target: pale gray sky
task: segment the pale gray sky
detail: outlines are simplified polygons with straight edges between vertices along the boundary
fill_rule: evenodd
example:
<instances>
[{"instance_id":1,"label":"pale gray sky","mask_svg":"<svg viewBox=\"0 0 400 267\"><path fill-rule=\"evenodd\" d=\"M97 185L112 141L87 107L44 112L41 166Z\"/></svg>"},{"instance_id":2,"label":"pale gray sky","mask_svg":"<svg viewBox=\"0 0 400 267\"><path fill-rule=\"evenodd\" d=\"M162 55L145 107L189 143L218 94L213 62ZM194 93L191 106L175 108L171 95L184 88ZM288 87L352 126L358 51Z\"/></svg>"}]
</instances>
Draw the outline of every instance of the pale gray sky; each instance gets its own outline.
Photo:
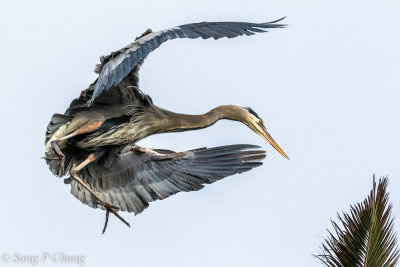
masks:
<instances>
[{"instance_id":1,"label":"pale gray sky","mask_svg":"<svg viewBox=\"0 0 400 267\"><path fill-rule=\"evenodd\" d=\"M393 0L272 1L268 0L172 1L29 1L1 0L0 5L1 63L0 68L2 100L0 116L2 122L0 143L2 168L0 194L1 212L0 253L19 253L26 255L60 252L71 255L86 255L86 266L217 266L321 266L311 254L316 253L336 212L348 209L349 205L363 200L371 188L373 175L389 175L391 199L394 203L394 213L400 217L400 168L398 152L400 148L399 104L400 62L400 3ZM235 122L223 121L208 129L192 132L155 136L140 142L145 146L177 150L241 143L259 144L269 152L263 166L250 172L225 179L198 192L178 194L162 201L154 202L141 215L123 214L133 227L129 229L113 217L105 235L100 235L105 213L83 205L69 193L69 187L51 174L43 160L45 130L52 113L63 113L71 101L96 78L93 69L100 56L126 45L148 28L158 30L186 23L205 21L240 21L263 22L284 17L290 27L255 36L220 40L175 40L167 43L151 54L142 68L140 86L159 106L183 113L202 113L220 104L236 104L253 108L265 121L270 132L292 159L286 160L246 127Z\"/></svg>"}]
</instances>

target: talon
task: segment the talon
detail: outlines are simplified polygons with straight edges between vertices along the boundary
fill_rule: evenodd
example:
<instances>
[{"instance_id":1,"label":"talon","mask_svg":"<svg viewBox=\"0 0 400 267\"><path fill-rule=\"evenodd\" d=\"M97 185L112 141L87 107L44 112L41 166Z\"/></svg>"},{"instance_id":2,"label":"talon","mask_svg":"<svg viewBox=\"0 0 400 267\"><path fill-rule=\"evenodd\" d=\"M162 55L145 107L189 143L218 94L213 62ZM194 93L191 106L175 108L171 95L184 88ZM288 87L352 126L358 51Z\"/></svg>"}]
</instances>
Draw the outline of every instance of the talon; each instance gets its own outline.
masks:
<instances>
[{"instance_id":1,"label":"talon","mask_svg":"<svg viewBox=\"0 0 400 267\"><path fill-rule=\"evenodd\" d=\"M93 203L101 205L106 209L106 217L104 226L102 232L102 234L104 234L106 230L108 223L109 216L110 212L112 213L119 219L129 227L130 227L130 225L124 218L119 215L117 211L121 210L119 209L121 208L112 205L106 202L93 202Z\"/></svg>"},{"instance_id":2,"label":"talon","mask_svg":"<svg viewBox=\"0 0 400 267\"><path fill-rule=\"evenodd\" d=\"M70 174L73 179L77 182L84 188L89 191L96 200L92 200L92 203L99 204L97 205L102 205L106 210L106 218L104 227L102 233L104 234L108 224L108 220L110 212L112 213L129 227L130 227L130 225L125 219L121 217L118 213L119 208L108 203L103 200L99 195L99 194L92 189L91 186L81 179L77 174L78 172L88 164L96 160L97 159L96 155L92 153L82 162L77 166L72 168L72 170L70 170Z\"/></svg>"},{"instance_id":3,"label":"talon","mask_svg":"<svg viewBox=\"0 0 400 267\"><path fill-rule=\"evenodd\" d=\"M53 149L56 155L60 158L57 159L61 161L60 162L58 166L58 176L60 176L61 177L64 172L65 157L61 150L60 149L57 144L60 140L54 140L50 142L51 146Z\"/></svg>"}]
</instances>

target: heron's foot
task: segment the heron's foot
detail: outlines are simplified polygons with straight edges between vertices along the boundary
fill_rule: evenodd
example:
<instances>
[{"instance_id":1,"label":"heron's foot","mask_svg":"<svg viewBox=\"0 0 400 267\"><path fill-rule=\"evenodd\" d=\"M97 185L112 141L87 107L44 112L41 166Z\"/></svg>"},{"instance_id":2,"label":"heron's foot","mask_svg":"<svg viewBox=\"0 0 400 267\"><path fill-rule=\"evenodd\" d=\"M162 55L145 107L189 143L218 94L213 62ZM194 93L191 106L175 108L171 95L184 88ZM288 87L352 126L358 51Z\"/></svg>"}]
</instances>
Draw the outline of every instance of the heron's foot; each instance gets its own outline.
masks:
<instances>
[{"instance_id":1,"label":"heron's foot","mask_svg":"<svg viewBox=\"0 0 400 267\"><path fill-rule=\"evenodd\" d=\"M51 157L42 157L42 159L45 159L47 161L59 161L58 170L58 175L60 176L64 173L65 163L65 156L62 154L61 156Z\"/></svg>"},{"instance_id":2,"label":"heron's foot","mask_svg":"<svg viewBox=\"0 0 400 267\"><path fill-rule=\"evenodd\" d=\"M119 210L119 208L110 204L106 202L100 201L102 202L96 202L94 203L99 204L103 206L106 210L106 218L104 226L102 233L103 234L105 233L108 223L109 216L110 212L112 213L125 224L129 227L130 227L130 224L123 218L119 215L117 211Z\"/></svg>"},{"instance_id":3,"label":"heron's foot","mask_svg":"<svg viewBox=\"0 0 400 267\"><path fill-rule=\"evenodd\" d=\"M65 156L63 155L61 156L59 156L59 160L60 160L58 167L58 175L61 177L63 175L65 166Z\"/></svg>"},{"instance_id":4,"label":"heron's foot","mask_svg":"<svg viewBox=\"0 0 400 267\"><path fill-rule=\"evenodd\" d=\"M62 176L62 175L64 172L65 159L65 155L63 154L61 150L58 146L57 143L61 140L54 140L50 143L55 153L58 157L59 158L58 160L60 161L58 167L58 176Z\"/></svg>"}]
</instances>

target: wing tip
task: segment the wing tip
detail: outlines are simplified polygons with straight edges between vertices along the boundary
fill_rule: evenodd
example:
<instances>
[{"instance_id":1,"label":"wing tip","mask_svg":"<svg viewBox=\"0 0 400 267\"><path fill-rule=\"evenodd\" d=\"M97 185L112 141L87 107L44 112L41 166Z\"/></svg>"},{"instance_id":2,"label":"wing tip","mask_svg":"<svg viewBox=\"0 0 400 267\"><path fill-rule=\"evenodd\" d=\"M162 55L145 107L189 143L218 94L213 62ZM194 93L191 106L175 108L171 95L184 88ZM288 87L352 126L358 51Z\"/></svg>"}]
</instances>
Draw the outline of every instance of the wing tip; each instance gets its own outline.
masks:
<instances>
[{"instance_id":1,"label":"wing tip","mask_svg":"<svg viewBox=\"0 0 400 267\"><path fill-rule=\"evenodd\" d=\"M277 24L277 23L282 21L287 18L285 17L287 16L285 16L281 18L276 20L263 23L260 23L260 25L267 26L269 28L271 28L272 25L272 28L285 28L289 25L287 24Z\"/></svg>"},{"instance_id":2,"label":"wing tip","mask_svg":"<svg viewBox=\"0 0 400 267\"><path fill-rule=\"evenodd\" d=\"M268 23L273 23L271 24L279 22L287 18L287 16L285 16L281 18L270 22Z\"/></svg>"}]
</instances>

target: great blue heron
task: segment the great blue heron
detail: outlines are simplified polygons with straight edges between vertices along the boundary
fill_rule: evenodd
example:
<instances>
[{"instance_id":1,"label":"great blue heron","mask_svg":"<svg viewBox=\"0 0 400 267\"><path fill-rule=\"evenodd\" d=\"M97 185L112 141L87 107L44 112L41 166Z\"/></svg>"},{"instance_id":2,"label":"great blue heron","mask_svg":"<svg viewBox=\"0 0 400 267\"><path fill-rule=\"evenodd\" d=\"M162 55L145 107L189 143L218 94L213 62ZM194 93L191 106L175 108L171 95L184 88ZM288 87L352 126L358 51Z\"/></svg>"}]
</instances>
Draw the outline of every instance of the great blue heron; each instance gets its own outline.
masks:
<instances>
[{"instance_id":1,"label":"great blue heron","mask_svg":"<svg viewBox=\"0 0 400 267\"><path fill-rule=\"evenodd\" d=\"M148 30L129 45L101 59L95 70L100 76L71 103L64 115L54 114L47 128L45 144L45 158L54 175L62 177L69 173L70 177L63 181L71 186L71 193L83 203L93 207L107 210L103 233L106 229L110 211L128 226L130 225L118 214L117 210L139 213L149 206L149 202L167 197L180 191L192 191L202 189L204 184L212 183L230 175L247 171L262 164L260 161L265 157L265 152L252 145L235 145L210 148L203 148L180 152L139 147L136 142L150 135L169 132L178 132L206 128L221 119L232 120L242 122L267 141L284 156L289 158L268 133L262 120L252 109L231 105L219 106L202 115L191 115L174 113L154 105L150 97L138 89L138 71L145 57L167 40L178 38L211 38L218 39L224 37L232 38L241 35L252 35L257 32L264 32L269 28L285 27L277 21L265 23L227 22L206 22L183 25L158 32Z\"/></svg>"}]
</instances>

